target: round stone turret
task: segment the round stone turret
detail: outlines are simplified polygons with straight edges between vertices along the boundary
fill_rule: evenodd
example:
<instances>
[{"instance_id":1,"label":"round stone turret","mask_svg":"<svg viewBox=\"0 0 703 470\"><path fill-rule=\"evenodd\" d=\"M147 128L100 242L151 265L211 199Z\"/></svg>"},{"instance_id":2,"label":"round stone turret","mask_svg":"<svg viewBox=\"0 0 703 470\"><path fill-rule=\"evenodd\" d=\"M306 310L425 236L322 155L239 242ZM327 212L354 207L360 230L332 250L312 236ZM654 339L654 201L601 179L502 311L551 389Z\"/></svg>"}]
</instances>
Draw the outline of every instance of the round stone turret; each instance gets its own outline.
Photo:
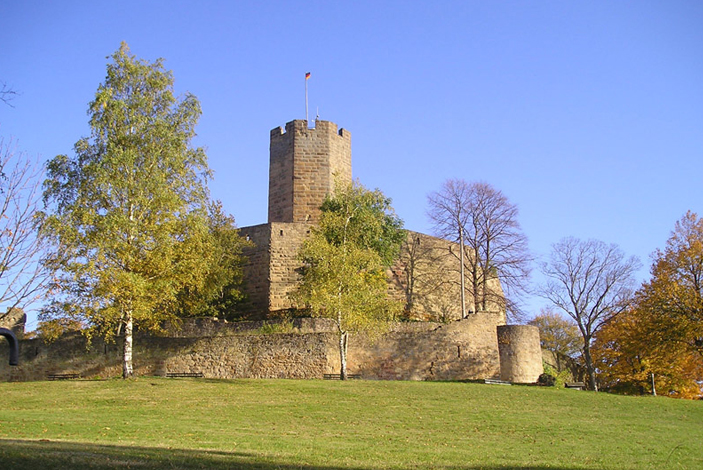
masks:
<instances>
[{"instance_id":1,"label":"round stone turret","mask_svg":"<svg viewBox=\"0 0 703 470\"><path fill-rule=\"evenodd\" d=\"M538 327L526 325L505 325L497 327L497 335L500 360L501 380L517 383L536 383L543 370L539 331Z\"/></svg>"}]
</instances>

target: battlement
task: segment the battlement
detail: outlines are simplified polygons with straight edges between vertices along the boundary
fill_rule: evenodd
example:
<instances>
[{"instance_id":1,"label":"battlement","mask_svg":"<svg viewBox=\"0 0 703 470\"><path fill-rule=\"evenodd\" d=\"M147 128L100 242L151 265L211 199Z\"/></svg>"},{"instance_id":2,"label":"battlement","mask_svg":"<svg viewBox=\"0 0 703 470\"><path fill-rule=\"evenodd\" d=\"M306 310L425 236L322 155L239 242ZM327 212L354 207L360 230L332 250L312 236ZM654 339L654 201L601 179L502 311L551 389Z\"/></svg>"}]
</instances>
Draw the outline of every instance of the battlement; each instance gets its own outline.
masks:
<instances>
[{"instance_id":1,"label":"battlement","mask_svg":"<svg viewBox=\"0 0 703 470\"><path fill-rule=\"evenodd\" d=\"M350 132L343 128L339 129L337 125L331 121L317 120L316 119L314 128L309 128L307 120L294 120L286 123L285 128L280 126L271 130L270 134L272 141L277 138L288 138L292 136L307 133L316 133L323 134L328 136L335 135L350 142L351 140L351 136Z\"/></svg>"},{"instance_id":2,"label":"battlement","mask_svg":"<svg viewBox=\"0 0 703 470\"><path fill-rule=\"evenodd\" d=\"M335 181L339 178L343 182L351 182L351 134L344 129L338 129L336 124L328 121L316 120L314 128L308 128L308 120L295 120L287 123L285 129L278 127L272 130L270 134L269 201L269 222L302 223L315 223L319 217L319 209L326 196L333 193Z\"/></svg>"}]
</instances>

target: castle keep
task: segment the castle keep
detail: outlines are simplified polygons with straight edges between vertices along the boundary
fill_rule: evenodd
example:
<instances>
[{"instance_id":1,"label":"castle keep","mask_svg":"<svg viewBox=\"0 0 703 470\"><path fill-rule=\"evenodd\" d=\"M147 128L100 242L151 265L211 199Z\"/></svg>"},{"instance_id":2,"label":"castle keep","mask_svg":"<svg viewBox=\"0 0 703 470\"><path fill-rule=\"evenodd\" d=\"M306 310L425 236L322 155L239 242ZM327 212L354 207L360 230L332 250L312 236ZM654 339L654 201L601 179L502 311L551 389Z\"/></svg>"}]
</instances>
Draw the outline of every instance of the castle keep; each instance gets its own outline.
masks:
<instances>
[{"instance_id":1,"label":"castle keep","mask_svg":"<svg viewBox=\"0 0 703 470\"><path fill-rule=\"evenodd\" d=\"M351 134L343 129L338 130L334 123L318 120L315 124L315 128L308 128L307 121L295 120L286 124L285 131L280 127L271 130L270 149L268 218L268 223L316 223L319 216L319 208L327 195L334 192L335 177L344 183L351 183Z\"/></svg>"},{"instance_id":2,"label":"castle keep","mask_svg":"<svg viewBox=\"0 0 703 470\"><path fill-rule=\"evenodd\" d=\"M317 120L315 128L308 128L306 120L295 120L286 124L285 130L279 127L272 130L270 136L268 223L255 226L241 228L241 233L253 242L255 247L246 251L248 262L245 268L246 290L249 300L246 310L251 318L265 318L269 313L289 309L291 305L289 295L297 284L300 264L297 260L297 254L303 241L319 218L319 208L327 195L333 193L335 181L351 183L351 134L330 122Z\"/></svg>"}]
</instances>

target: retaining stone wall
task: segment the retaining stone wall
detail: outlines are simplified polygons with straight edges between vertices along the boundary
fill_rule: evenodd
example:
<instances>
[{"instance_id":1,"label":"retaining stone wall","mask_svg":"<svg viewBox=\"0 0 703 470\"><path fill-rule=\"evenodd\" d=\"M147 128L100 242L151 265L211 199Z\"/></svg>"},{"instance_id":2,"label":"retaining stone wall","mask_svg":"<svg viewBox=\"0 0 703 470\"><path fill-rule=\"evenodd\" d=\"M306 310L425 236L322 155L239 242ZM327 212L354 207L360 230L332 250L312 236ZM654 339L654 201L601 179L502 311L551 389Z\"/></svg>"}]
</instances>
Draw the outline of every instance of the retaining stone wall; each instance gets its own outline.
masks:
<instances>
[{"instance_id":1,"label":"retaining stone wall","mask_svg":"<svg viewBox=\"0 0 703 470\"><path fill-rule=\"evenodd\" d=\"M324 373L339 373L338 337L329 321L317 320L295 324L291 333L257 334L243 325L211 321L201 322L202 332L192 325L186 327L197 333L206 333L210 336L190 337L162 337L139 335L134 340L134 367L136 375L164 375L168 372L200 372L211 378L322 378ZM395 324L393 330L374 341L360 335L350 336L348 370L367 379L438 380L496 378L501 372L495 325L496 315L486 313L448 324L418 323ZM79 373L83 378L121 376L121 347L117 344L106 344L98 338L87 349L85 338L74 332L49 345L38 339L20 341L20 366L9 367L5 348L0 353L0 380L45 380L49 373Z\"/></svg>"},{"instance_id":2,"label":"retaining stone wall","mask_svg":"<svg viewBox=\"0 0 703 470\"><path fill-rule=\"evenodd\" d=\"M242 251L246 261L243 267L243 284L242 289L247 298L246 302L239 308L250 317L263 318L269 310L269 293L270 283L269 276L270 254L268 247L272 229L268 223L254 226L245 227L240 229L240 235L253 242L254 246L246 248Z\"/></svg>"}]
</instances>

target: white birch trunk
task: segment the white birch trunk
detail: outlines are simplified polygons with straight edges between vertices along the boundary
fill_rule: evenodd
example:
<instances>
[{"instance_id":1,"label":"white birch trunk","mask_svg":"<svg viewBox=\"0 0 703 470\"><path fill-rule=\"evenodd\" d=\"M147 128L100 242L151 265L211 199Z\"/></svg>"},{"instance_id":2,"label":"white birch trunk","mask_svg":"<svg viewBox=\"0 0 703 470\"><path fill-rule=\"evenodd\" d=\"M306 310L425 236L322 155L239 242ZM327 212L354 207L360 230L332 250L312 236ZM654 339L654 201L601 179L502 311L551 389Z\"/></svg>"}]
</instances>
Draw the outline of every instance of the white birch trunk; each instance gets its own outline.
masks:
<instances>
[{"instance_id":1,"label":"white birch trunk","mask_svg":"<svg viewBox=\"0 0 703 470\"><path fill-rule=\"evenodd\" d=\"M126 316L124 324L124 337L123 360L123 379L131 378L133 375L133 364L132 360L133 352L133 323L132 314L131 311L126 313Z\"/></svg>"},{"instance_id":2,"label":"white birch trunk","mask_svg":"<svg viewBox=\"0 0 703 470\"><path fill-rule=\"evenodd\" d=\"M347 356L348 336L348 332L342 332L340 335L340 363L341 361L340 378L342 380L347 380Z\"/></svg>"}]
</instances>

